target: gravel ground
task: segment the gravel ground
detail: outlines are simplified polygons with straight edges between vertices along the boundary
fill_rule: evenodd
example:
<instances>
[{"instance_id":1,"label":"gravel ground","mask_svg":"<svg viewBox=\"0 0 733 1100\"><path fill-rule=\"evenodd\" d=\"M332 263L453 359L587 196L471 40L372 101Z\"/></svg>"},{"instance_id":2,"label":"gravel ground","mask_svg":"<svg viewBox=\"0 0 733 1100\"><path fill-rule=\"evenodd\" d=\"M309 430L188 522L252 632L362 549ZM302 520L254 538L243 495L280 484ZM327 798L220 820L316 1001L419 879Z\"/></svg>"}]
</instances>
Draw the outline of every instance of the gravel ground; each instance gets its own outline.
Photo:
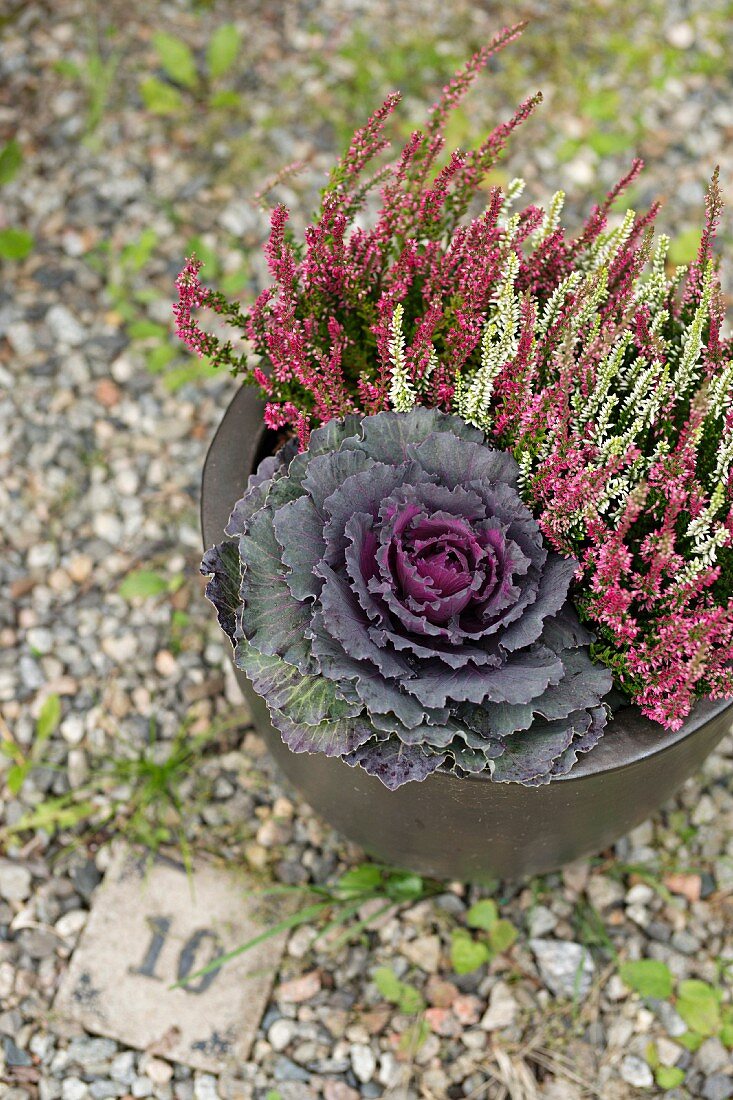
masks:
<instances>
[{"instance_id":1,"label":"gravel ground","mask_svg":"<svg viewBox=\"0 0 733 1100\"><path fill-rule=\"evenodd\" d=\"M359 858L280 782L247 724L217 627L201 595L196 493L207 442L236 384L192 369L168 335L171 288L189 237L197 233L200 253L215 247L225 276L255 289L264 274L257 251L267 220L247 199L254 181L298 157L308 166L279 196L307 211L344 126L401 76L410 83L406 112L419 119L418 100L430 99L442 71L505 20L501 5L315 0L292 3L101 5L51 1L13 5L0 18L0 136L19 140L26 163L1 192L0 223L32 232L36 245L25 260L5 263L0 298L2 587L13 599L0 605L0 735L15 756L15 781L6 762L2 818L9 827L35 811L37 827L10 834L0 866L0 1091L7 1100L125 1097L355 1100L371 1098L621 1098L662 1094L648 1062L683 1069L685 1078L665 1095L723 1100L733 1095L731 1054L715 1035L691 1052L678 1041L686 1027L668 999L641 1001L618 977L619 961L646 957L666 962L675 979L700 978L730 997L729 966L733 961L733 742L730 738L665 809L597 859L529 882L498 884L494 897L520 934L511 950L461 978L450 969L450 938L479 892L460 888L377 919L355 943L335 949L304 927L293 933L249 1063L218 1079L96 1037L62 1038L49 1020L49 1005L109 858L114 830L102 821L114 798L121 803L114 827L145 840L145 821L124 808L130 785L93 787L101 771L146 753L164 760L180 730L209 737L194 771L182 778L183 829L193 849L284 883L325 882ZM507 113L515 97L540 84L549 95L542 119L531 121L502 172L525 175L533 198L567 185L570 217L618 176L638 145L650 164L633 202L666 195L662 225L685 241L699 221L705 182L717 160L728 196L733 178L733 101L724 7L695 0L681 5L539 4L524 58L505 63L467 117ZM234 17L246 37L238 63L223 89L236 93L236 106L210 107L208 86L183 91L177 115L156 116L140 100L140 80L162 76L150 39L160 26L189 40L203 67L204 45L214 26ZM384 965L420 989L428 1006L422 1044L404 1042L411 1020L385 1003L371 978ZM54 799L96 791L86 825L79 810L50 827ZM45 699L60 697L60 721L30 755ZM131 595L122 583L142 567L156 574L150 595ZM180 818L168 805L157 820L158 840L174 843ZM583 979L574 991L575 974L587 950ZM152 721L158 741L146 751Z\"/></svg>"}]
</instances>

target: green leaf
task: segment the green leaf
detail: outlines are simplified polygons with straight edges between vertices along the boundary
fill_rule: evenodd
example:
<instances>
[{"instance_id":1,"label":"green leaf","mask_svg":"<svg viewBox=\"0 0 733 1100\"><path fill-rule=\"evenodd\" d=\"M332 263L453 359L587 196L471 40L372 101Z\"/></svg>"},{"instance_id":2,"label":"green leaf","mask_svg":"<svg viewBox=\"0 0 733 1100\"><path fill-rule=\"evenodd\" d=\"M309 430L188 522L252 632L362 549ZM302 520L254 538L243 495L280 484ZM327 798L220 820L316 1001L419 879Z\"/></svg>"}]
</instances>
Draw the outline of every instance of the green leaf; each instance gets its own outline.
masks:
<instances>
[{"instance_id":1,"label":"green leaf","mask_svg":"<svg viewBox=\"0 0 733 1100\"><path fill-rule=\"evenodd\" d=\"M461 975L474 971L485 963L489 961L491 953L488 947L484 942L475 940L463 929L454 930L451 946L451 961L456 974Z\"/></svg>"},{"instance_id":2,"label":"green leaf","mask_svg":"<svg viewBox=\"0 0 733 1100\"><path fill-rule=\"evenodd\" d=\"M167 115L174 114L181 110L183 103L182 97L177 89L155 77L150 77L141 82L139 88L142 100L146 108L154 114Z\"/></svg>"},{"instance_id":3,"label":"green leaf","mask_svg":"<svg viewBox=\"0 0 733 1100\"><path fill-rule=\"evenodd\" d=\"M423 1011L425 1007L425 1002L419 990L408 983L401 983L401 990L397 1005L400 1012L406 1015L415 1015Z\"/></svg>"},{"instance_id":4,"label":"green leaf","mask_svg":"<svg viewBox=\"0 0 733 1100\"><path fill-rule=\"evenodd\" d=\"M164 385L171 393L175 393L185 385L199 381L203 378L216 376L217 371L208 360L195 359L179 367L174 368L167 372L164 378Z\"/></svg>"},{"instance_id":5,"label":"green leaf","mask_svg":"<svg viewBox=\"0 0 733 1100\"><path fill-rule=\"evenodd\" d=\"M397 1006L399 1011L407 1015L414 1015L424 1010L425 1004L423 998L418 989L412 985L401 981L390 967L380 967L373 973L373 979L378 990L384 999Z\"/></svg>"},{"instance_id":6,"label":"green leaf","mask_svg":"<svg viewBox=\"0 0 733 1100\"><path fill-rule=\"evenodd\" d=\"M347 899L373 895L378 890L382 883L382 874L380 868L374 864L364 863L346 872L337 880L336 887L339 897Z\"/></svg>"},{"instance_id":7,"label":"green leaf","mask_svg":"<svg viewBox=\"0 0 733 1100\"><path fill-rule=\"evenodd\" d=\"M22 260L30 253L34 243L34 238L27 231L10 228L0 230L0 258L8 260Z\"/></svg>"},{"instance_id":8,"label":"green leaf","mask_svg":"<svg viewBox=\"0 0 733 1100\"><path fill-rule=\"evenodd\" d=\"M496 953L501 953L507 950L516 942L518 935L517 929L511 922L505 919L500 919L489 931L489 939L491 946Z\"/></svg>"},{"instance_id":9,"label":"green leaf","mask_svg":"<svg viewBox=\"0 0 733 1100\"><path fill-rule=\"evenodd\" d=\"M151 373L158 373L163 370L176 356L176 351L168 344L162 343L153 347L147 352L146 359L146 366Z\"/></svg>"},{"instance_id":10,"label":"green leaf","mask_svg":"<svg viewBox=\"0 0 733 1100\"><path fill-rule=\"evenodd\" d=\"M54 71L63 76L70 79L81 79L82 75L82 71L79 65L67 59L59 59L53 63L52 67Z\"/></svg>"},{"instance_id":11,"label":"green leaf","mask_svg":"<svg viewBox=\"0 0 733 1100\"><path fill-rule=\"evenodd\" d=\"M232 90L223 90L212 95L209 100L209 106L213 109L230 109L237 108L240 104L240 97L238 93Z\"/></svg>"},{"instance_id":12,"label":"green leaf","mask_svg":"<svg viewBox=\"0 0 733 1100\"><path fill-rule=\"evenodd\" d=\"M697 1051L702 1044L703 1040L703 1036L693 1032L689 1031L680 1036L676 1036L675 1041L693 1053Z\"/></svg>"},{"instance_id":13,"label":"green leaf","mask_svg":"<svg viewBox=\"0 0 733 1100\"><path fill-rule=\"evenodd\" d=\"M164 339L168 334L168 330L165 326L147 319L141 319L131 323L127 329L128 335L133 339L146 339L155 338Z\"/></svg>"},{"instance_id":14,"label":"green leaf","mask_svg":"<svg viewBox=\"0 0 733 1100\"><path fill-rule=\"evenodd\" d=\"M9 771L6 778L6 785L11 794L15 796L20 792L26 777L30 769L29 763L15 764Z\"/></svg>"},{"instance_id":15,"label":"green leaf","mask_svg":"<svg viewBox=\"0 0 733 1100\"><path fill-rule=\"evenodd\" d=\"M188 88L194 88L198 83L198 73L193 53L184 41L162 31L153 36L153 42L162 66L167 75L177 83Z\"/></svg>"},{"instance_id":16,"label":"green leaf","mask_svg":"<svg viewBox=\"0 0 733 1100\"><path fill-rule=\"evenodd\" d=\"M677 265L688 264L695 260L700 243L701 236L699 228L690 228L672 240L669 250L668 256L670 263Z\"/></svg>"},{"instance_id":17,"label":"green leaf","mask_svg":"<svg viewBox=\"0 0 733 1100\"><path fill-rule=\"evenodd\" d=\"M378 967L372 976L374 982L381 996L386 1000L395 1004L399 1002L402 992L402 983L391 968L387 967Z\"/></svg>"},{"instance_id":18,"label":"green leaf","mask_svg":"<svg viewBox=\"0 0 733 1100\"><path fill-rule=\"evenodd\" d=\"M633 134L621 131L612 132L598 131L591 135L589 139L589 145L600 157L608 157L626 150L635 144L635 138Z\"/></svg>"},{"instance_id":19,"label":"green leaf","mask_svg":"<svg viewBox=\"0 0 733 1100\"><path fill-rule=\"evenodd\" d=\"M220 78L230 70L236 59L240 48L240 34L236 26L230 23L221 24L213 33L207 47L207 64L210 77L214 80Z\"/></svg>"},{"instance_id":20,"label":"green leaf","mask_svg":"<svg viewBox=\"0 0 733 1100\"><path fill-rule=\"evenodd\" d=\"M23 156L21 148L17 140L11 138L0 151L0 185L10 182L15 176L21 167L23 162Z\"/></svg>"},{"instance_id":21,"label":"green leaf","mask_svg":"<svg viewBox=\"0 0 733 1100\"><path fill-rule=\"evenodd\" d=\"M487 931L491 929L496 923L498 919L498 909L494 899L483 899L471 906L466 915L466 922L469 927L480 929Z\"/></svg>"},{"instance_id":22,"label":"green leaf","mask_svg":"<svg viewBox=\"0 0 733 1100\"><path fill-rule=\"evenodd\" d=\"M417 1052L430 1035L430 1028L426 1019L422 1017L409 1026L402 1034L399 1045L399 1050L411 1056Z\"/></svg>"},{"instance_id":23,"label":"green leaf","mask_svg":"<svg viewBox=\"0 0 733 1100\"><path fill-rule=\"evenodd\" d=\"M733 1048L733 1006L727 1006L723 1009L722 1018L722 1026L719 1038L723 1044L729 1048Z\"/></svg>"},{"instance_id":24,"label":"green leaf","mask_svg":"<svg viewBox=\"0 0 733 1100\"><path fill-rule=\"evenodd\" d=\"M422 877L410 872L392 871L387 876L385 886L385 892L390 899L399 903L413 901L422 897L424 890L424 883Z\"/></svg>"},{"instance_id":25,"label":"green leaf","mask_svg":"<svg viewBox=\"0 0 733 1100\"><path fill-rule=\"evenodd\" d=\"M40 710L36 723L36 741L45 741L53 734L58 726L61 716L61 703L59 695L54 693L47 696Z\"/></svg>"},{"instance_id":26,"label":"green leaf","mask_svg":"<svg viewBox=\"0 0 733 1100\"><path fill-rule=\"evenodd\" d=\"M240 293L246 288L249 276L248 269L244 267L241 267L220 277L219 283L222 293L228 297L232 297Z\"/></svg>"},{"instance_id":27,"label":"green leaf","mask_svg":"<svg viewBox=\"0 0 733 1100\"><path fill-rule=\"evenodd\" d=\"M668 1066L660 1065L655 1072L655 1077L657 1085L662 1089L667 1090L675 1088L682 1084L685 1078L686 1074L684 1070L675 1066Z\"/></svg>"},{"instance_id":28,"label":"green leaf","mask_svg":"<svg viewBox=\"0 0 733 1100\"><path fill-rule=\"evenodd\" d=\"M722 996L721 991L700 980L690 979L679 982L676 1010L690 1029L702 1036L711 1036L717 1033L721 1024L721 1015L720 1004Z\"/></svg>"},{"instance_id":29,"label":"green leaf","mask_svg":"<svg viewBox=\"0 0 733 1100\"><path fill-rule=\"evenodd\" d=\"M187 984L217 970L226 963L282 932L302 925L311 923L319 917L330 907L330 903L326 901L317 903L305 907L290 915L264 931L256 935L245 943L216 958L197 971L168 987L173 988L183 987Z\"/></svg>"},{"instance_id":30,"label":"green leaf","mask_svg":"<svg viewBox=\"0 0 733 1100\"><path fill-rule=\"evenodd\" d=\"M118 594L126 599L157 597L168 590L168 580L158 573L150 570L137 570L128 574L119 586Z\"/></svg>"},{"instance_id":31,"label":"green leaf","mask_svg":"<svg viewBox=\"0 0 733 1100\"><path fill-rule=\"evenodd\" d=\"M208 280L216 280L222 267L219 258L217 250L206 243L200 235L192 235L186 242L184 251L186 256L193 254L201 261L206 271Z\"/></svg>"},{"instance_id":32,"label":"green leaf","mask_svg":"<svg viewBox=\"0 0 733 1100\"><path fill-rule=\"evenodd\" d=\"M620 110L620 96L618 91L614 89L600 89L596 92L584 97L582 105L583 114L597 122L611 121L619 117Z\"/></svg>"},{"instance_id":33,"label":"green leaf","mask_svg":"<svg viewBox=\"0 0 733 1100\"><path fill-rule=\"evenodd\" d=\"M672 994L673 985L671 972L664 962L651 959L641 959L625 962L620 968L619 974L624 983L644 997L654 998L662 1000L669 998Z\"/></svg>"},{"instance_id":34,"label":"green leaf","mask_svg":"<svg viewBox=\"0 0 733 1100\"><path fill-rule=\"evenodd\" d=\"M132 241L123 248L120 258L123 266L135 271L139 271L149 261L155 250L158 243L158 235L154 229L147 227L136 240ZM122 287L123 292L127 293L126 287Z\"/></svg>"}]
</instances>

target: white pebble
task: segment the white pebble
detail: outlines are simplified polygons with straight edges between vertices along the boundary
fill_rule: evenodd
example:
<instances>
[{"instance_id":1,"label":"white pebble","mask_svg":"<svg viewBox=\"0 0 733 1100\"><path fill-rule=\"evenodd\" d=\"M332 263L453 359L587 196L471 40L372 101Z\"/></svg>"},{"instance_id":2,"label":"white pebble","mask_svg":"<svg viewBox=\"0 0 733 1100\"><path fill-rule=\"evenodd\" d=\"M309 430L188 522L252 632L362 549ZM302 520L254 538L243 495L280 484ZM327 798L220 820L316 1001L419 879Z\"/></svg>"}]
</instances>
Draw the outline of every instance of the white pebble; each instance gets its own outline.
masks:
<instances>
[{"instance_id":1,"label":"white pebble","mask_svg":"<svg viewBox=\"0 0 733 1100\"><path fill-rule=\"evenodd\" d=\"M114 545L118 545L122 538L122 524L118 517L112 513L104 512L100 512L93 517L92 524L94 532L97 537Z\"/></svg>"},{"instance_id":2,"label":"white pebble","mask_svg":"<svg viewBox=\"0 0 733 1100\"><path fill-rule=\"evenodd\" d=\"M54 930L63 938L75 938L81 931L84 927L88 918L88 911L80 909L75 909L67 912L55 922Z\"/></svg>"},{"instance_id":3,"label":"white pebble","mask_svg":"<svg viewBox=\"0 0 733 1100\"><path fill-rule=\"evenodd\" d=\"M358 1080L364 1084L368 1083L372 1078L376 1069L376 1059L371 1047L365 1044L356 1043L351 1046L350 1058L353 1071Z\"/></svg>"},{"instance_id":4,"label":"white pebble","mask_svg":"<svg viewBox=\"0 0 733 1100\"><path fill-rule=\"evenodd\" d=\"M654 1083L652 1072L648 1064L640 1058L634 1055L627 1055L623 1060L620 1067L621 1077L629 1084L637 1088L650 1088Z\"/></svg>"},{"instance_id":5,"label":"white pebble","mask_svg":"<svg viewBox=\"0 0 733 1100\"><path fill-rule=\"evenodd\" d=\"M0 897L10 901L23 901L30 895L32 878L30 873L25 867L6 859L0 859Z\"/></svg>"}]
</instances>

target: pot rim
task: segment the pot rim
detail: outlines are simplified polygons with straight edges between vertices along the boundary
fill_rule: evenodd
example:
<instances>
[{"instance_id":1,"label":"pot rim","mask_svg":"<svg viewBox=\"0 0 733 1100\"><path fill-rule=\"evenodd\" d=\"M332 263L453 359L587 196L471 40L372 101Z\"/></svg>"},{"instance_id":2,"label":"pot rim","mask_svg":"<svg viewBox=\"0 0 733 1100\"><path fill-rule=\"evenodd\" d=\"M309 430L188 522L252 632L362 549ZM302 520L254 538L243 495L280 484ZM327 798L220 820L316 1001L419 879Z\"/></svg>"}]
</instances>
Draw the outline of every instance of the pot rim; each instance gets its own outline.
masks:
<instances>
[{"instance_id":1,"label":"pot rim","mask_svg":"<svg viewBox=\"0 0 733 1100\"><path fill-rule=\"evenodd\" d=\"M251 472L260 442L266 430L262 417L264 402L250 386L242 385L230 401L220 421L207 451L201 479L200 518L204 549L210 545L207 535L217 532L216 537L223 537L226 518L243 491L246 479ZM591 775L614 772L654 757L661 757L733 705L733 699L709 700L698 701L678 731L668 731L658 723L644 717L636 705L627 705L615 712L603 737L589 752L581 754L569 773L554 777L550 782L572 783ZM433 780L444 783L491 782L490 776L485 772L459 777L439 769L432 773ZM245 460L232 462L230 457L238 452ZM224 508L229 508L220 527L217 522L224 514Z\"/></svg>"}]
</instances>

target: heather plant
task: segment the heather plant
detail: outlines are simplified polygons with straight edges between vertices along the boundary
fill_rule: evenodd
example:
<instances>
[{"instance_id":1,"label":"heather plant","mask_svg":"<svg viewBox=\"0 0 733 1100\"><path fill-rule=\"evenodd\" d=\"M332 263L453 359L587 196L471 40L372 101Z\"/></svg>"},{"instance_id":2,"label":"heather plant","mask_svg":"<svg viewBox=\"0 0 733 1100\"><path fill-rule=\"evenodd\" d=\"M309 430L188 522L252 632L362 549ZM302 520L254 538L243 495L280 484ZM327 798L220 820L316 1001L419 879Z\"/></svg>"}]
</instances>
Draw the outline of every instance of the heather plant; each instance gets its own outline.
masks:
<instances>
[{"instance_id":1,"label":"heather plant","mask_svg":"<svg viewBox=\"0 0 733 1100\"><path fill-rule=\"evenodd\" d=\"M688 268L668 264L669 239L653 235L658 206L612 219L612 209L643 167L639 160L572 237L561 224L564 195L559 191L545 207L518 207L523 181L484 190L484 179L515 129L540 103L538 92L474 149L443 154L446 120L493 53L517 37L522 25L503 30L456 75L433 107L425 130L413 132L396 161L365 173L387 146L383 129L399 98L392 94L355 137L324 188L320 211L300 244L289 234L285 207L274 208L266 251L273 282L247 310L202 286L195 257L178 277L177 329L190 348L258 385L266 397L265 422L271 429L292 431L305 451L312 429L331 420L391 411L406 416L419 405L458 415L489 446L512 455L518 466L516 487L549 550L573 562L572 604L595 635L590 651L596 662L611 669L618 686L648 717L678 729L697 697L733 695L733 660L731 467L733 436L731 339L722 335L724 305L712 246L722 210L717 172L710 185L705 223L696 259ZM195 312L210 306L243 337L236 346L203 330Z\"/></svg>"}]
</instances>

